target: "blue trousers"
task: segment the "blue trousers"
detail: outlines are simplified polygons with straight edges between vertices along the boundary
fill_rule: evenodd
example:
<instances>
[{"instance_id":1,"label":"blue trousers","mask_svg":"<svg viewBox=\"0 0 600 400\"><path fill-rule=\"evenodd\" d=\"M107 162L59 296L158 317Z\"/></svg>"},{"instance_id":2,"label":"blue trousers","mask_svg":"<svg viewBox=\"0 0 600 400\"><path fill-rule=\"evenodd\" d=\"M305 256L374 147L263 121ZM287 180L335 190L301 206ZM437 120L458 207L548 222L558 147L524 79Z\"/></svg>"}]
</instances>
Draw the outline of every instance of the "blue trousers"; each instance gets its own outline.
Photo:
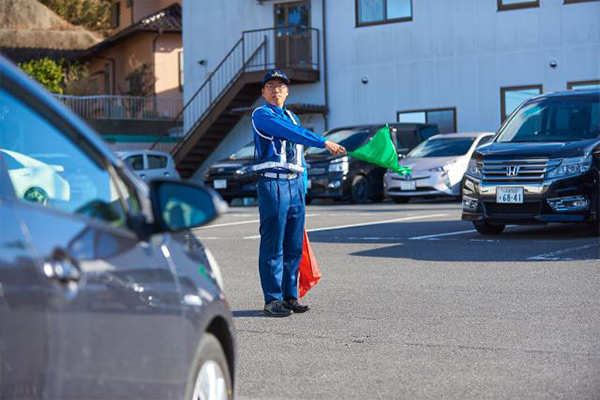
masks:
<instances>
[{"instance_id":1,"label":"blue trousers","mask_svg":"<svg viewBox=\"0 0 600 400\"><path fill-rule=\"evenodd\" d=\"M305 219L305 196L302 177L290 180L260 177L257 185L260 220L260 235L259 272L265 303L275 300L281 300L291 298L298 299L297 281L299 264L302 258L303 234Z\"/></svg>"}]
</instances>

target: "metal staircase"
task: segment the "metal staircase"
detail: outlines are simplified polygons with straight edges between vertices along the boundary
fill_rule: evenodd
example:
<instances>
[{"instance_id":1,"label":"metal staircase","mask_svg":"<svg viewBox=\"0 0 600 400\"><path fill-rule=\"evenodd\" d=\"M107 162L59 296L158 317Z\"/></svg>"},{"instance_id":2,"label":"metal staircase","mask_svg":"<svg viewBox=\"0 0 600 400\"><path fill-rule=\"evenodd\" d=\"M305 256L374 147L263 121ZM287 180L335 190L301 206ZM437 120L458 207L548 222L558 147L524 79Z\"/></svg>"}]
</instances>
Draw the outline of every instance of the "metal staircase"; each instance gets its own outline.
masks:
<instances>
[{"instance_id":1,"label":"metal staircase","mask_svg":"<svg viewBox=\"0 0 600 400\"><path fill-rule=\"evenodd\" d=\"M171 152L182 178L189 178L216 148L243 116L233 110L252 106L260 96L260 83L266 71L275 68L281 68L294 83L311 83L319 80L319 32L316 28L293 27L291 28L270 28L243 32L239 40L185 105L179 115L174 119L172 127L160 136L151 149ZM171 149L167 139L179 135L182 139Z\"/></svg>"}]
</instances>

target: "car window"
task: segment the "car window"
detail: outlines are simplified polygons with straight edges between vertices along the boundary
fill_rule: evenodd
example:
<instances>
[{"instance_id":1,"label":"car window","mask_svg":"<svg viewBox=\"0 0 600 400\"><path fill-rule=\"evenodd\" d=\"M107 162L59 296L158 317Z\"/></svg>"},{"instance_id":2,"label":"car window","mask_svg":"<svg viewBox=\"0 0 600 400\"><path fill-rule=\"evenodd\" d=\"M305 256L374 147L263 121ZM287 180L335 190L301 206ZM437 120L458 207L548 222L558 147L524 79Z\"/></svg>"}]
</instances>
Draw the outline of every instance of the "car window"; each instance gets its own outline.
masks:
<instances>
[{"instance_id":1,"label":"car window","mask_svg":"<svg viewBox=\"0 0 600 400\"><path fill-rule=\"evenodd\" d=\"M433 139L423 142L409 153L407 157L447 157L464 155L468 152L475 138L442 138L440 139Z\"/></svg>"},{"instance_id":2,"label":"car window","mask_svg":"<svg viewBox=\"0 0 600 400\"><path fill-rule=\"evenodd\" d=\"M404 149L411 150L418 145L420 141L416 135L416 132L412 131L404 131L398 130L396 133L396 145L398 150Z\"/></svg>"},{"instance_id":3,"label":"car window","mask_svg":"<svg viewBox=\"0 0 600 400\"><path fill-rule=\"evenodd\" d=\"M8 171L9 170L14 170L24 168L23 164L20 163L6 151L0 150L0 157L2 157L6 163Z\"/></svg>"},{"instance_id":4,"label":"car window","mask_svg":"<svg viewBox=\"0 0 600 400\"><path fill-rule=\"evenodd\" d=\"M247 144L239 150L231 155L229 158L232 160L247 159L252 159L254 156L255 150L255 146L253 142Z\"/></svg>"},{"instance_id":5,"label":"car window","mask_svg":"<svg viewBox=\"0 0 600 400\"><path fill-rule=\"evenodd\" d=\"M142 170L143 168L143 156L141 155L134 155L128 157L124 159L125 164L129 166L131 169L136 170Z\"/></svg>"},{"instance_id":6,"label":"car window","mask_svg":"<svg viewBox=\"0 0 600 400\"><path fill-rule=\"evenodd\" d=\"M424 140L428 139L440 133L436 125L435 127L431 126L433 127L428 127L421 129L421 135L423 139Z\"/></svg>"},{"instance_id":7,"label":"car window","mask_svg":"<svg viewBox=\"0 0 600 400\"><path fill-rule=\"evenodd\" d=\"M0 118L2 126L0 130L0 152L5 160L10 156L24 167L8 172L9 178L18 199L68 213L82 215L104 221L113 226L124 226L127 207L134 212L140 211L135 194L114 170L109 171L99 156L86 153L83 149L85 144L75 144L68 135L9 92L1 88L0 93L0 103L2 107Z\"/></svg>"},{"instance_id":8,"label":"car window","mask_svg":"<svg viewBox=\"0 0 600 400\"><path fill-rule=\"evenodd\" d=\"M556 98L543 99L526 104L503 126L497 140L499 142L557 142L586 140L595 138L600 135L600 126L598 126L598 116L600 105L600 97L588 96L590 97Z\"/></svg>"},{"instance_id":9,"label":"car window","mask_svg":"<svg viewBox=\"0 0 600 400\"><path fill-rule=\"evenodd\" d=\"M493 137L494 136L485 136L481 138L477 145L477 147L479 147L491 141Z\"/></svg>"},{"instance_id":10,"label":"car window","mask_svg":"<svg viewBox=\"0 0 600 400\"><path fill-rule=\"evenodd\" d=\"M355 151L370 135L370 130L363 130L343 129L341 130L333 131L325 135L326 139L344 146L349 151ZM328 153L327 149L311 147L307 150L307 154L323 154Z\"/></svg>"},{"instance_id":11,"label":"car window","mask_svg":"<svg viewBox=\"0 0 600 400\"><path fill-rule=\"evenodd\" d=\"M148 168L151 169L157 169L166 168L168 160L167 157L163 156L153 155L147 155L148 163Z\"/></svg>"}]
</instances>

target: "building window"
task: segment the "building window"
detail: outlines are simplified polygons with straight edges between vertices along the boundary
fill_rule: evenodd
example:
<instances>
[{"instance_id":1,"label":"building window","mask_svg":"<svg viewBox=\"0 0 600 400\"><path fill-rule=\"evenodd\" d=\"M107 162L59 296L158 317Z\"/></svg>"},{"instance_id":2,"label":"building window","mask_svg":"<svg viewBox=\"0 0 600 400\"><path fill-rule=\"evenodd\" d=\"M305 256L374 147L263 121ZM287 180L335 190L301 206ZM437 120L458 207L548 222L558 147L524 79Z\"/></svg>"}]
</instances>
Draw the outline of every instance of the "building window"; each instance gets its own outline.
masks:
<instances>
[{"instance_id":1,"label":"building window","mask_svg":"<svg viewBox=\"0 0 600 400\"><path fill-rule=\"evenodd\" d=\"M511 10L527 8L539 8L539 0L497 0L498 10L499 11Z\"/></svg>"},{"instance_id":2,"label":"building window","mask_svg":"<svg viewBox=\"0 0 600 400\"><path fill-rule=\"evenodd\" d=\"M110 28L117 28L120 24L120 2L119 2L112 4L111 8L110 23Z\"/></svg>"},{"instance_id":3,"label":"building window","mask_svg":"<svg viewBox=\"0 0 600 400\"><path fill-rule=\"evenodd\" d=\"M412 21L412 0L355 0L356 22L356 26L364 26L395 22Z\"/></svg>"},{"instance_id":4,"label":"building window","mask_svg":"<svg viewBox=\"0 0 600 400\"><path fill-rule=\"evenodd\" d=\"M184 78L184 73L183 66L184 68L183 57L183 53L182 51L178 53L178 61L179 81L179 88L181 92L183 90Z\"/></svg>"},{"instance_id":5,"label":"building window","mask_svg":"<svg viewBox=\"0 0 600 400\"><path fill-rule=\"evenodd\" d=\"M425 123L436 124L440 133L452 133L457 131L456 108L452 107L453 108L439 108L435 109L413 110L401 111L397 112L397 118L398 122L415 123Z\"/></svg>"},{"instance_id":6,"label":"building window","mask_svg":"<svg viewBox=\"0 0 600 400\"><path fill-rule=\"evenodd\" d=\"M600 89L600 80L591 80L587 81L569 82L567 84L567 89L569 90L586 89Z\"/></svg>"},{"instance_id":7,"label":"building window","mask_svg":"<svg viewBox=\"0 0 600 400\"><path fill-rule=\"evenodd\" d=\"M523 102L528 99L543 93L542 85L528 85L530 86L510 87L501 88L501 120L503 121Z\"/></svg>"},{"instance_id":8,"label":"building window","mask_svg":"<svg viewBox=\"0 0 600 400\"><path fill-rule=\"evenodd\" d=\"M600 1L600 0L564 0L564 4L568 4L581 3L585 2Z\"/></svg>"}]
</instances>

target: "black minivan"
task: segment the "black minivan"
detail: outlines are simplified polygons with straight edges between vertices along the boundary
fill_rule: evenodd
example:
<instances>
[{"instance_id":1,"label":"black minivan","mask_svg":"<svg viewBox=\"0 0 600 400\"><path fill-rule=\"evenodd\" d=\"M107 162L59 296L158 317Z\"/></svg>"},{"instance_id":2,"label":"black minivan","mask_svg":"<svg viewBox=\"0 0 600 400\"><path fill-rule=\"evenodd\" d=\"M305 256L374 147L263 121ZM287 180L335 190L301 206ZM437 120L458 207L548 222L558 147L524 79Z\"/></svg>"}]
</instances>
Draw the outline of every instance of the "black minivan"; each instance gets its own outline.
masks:
<instances>
[{"instance_id":1,"label":"black minivan","mask_svg":"<svg viewBox=\"0 0 600 400\"><path fill-rule=\"evenodd\" d=\"M387 169L346 156L332 156L326 149L314 148L309 148L306 153L306 159L308 171L308 185L307 202L317 198L330 198L338 200L349 200L353 203L364 203L370 200L375 202L382 201L384 197L383 178ZM389 123L392 138L401 157L425 140L439 133L437 125L433 124L409 123ZM343 146L349 151L355 150L370 140L377 131L386 124L364 125L336 128L325 133L324 137Z\"/></svg>"},{"instance_id":2,"label":"black minivan","mask_svg":"<svg viewBox=\"0 0 600 400\"><path fill-rule=\"evenodd\" d=\"M462 219L472 221L477 231L483 234L500 234L508 224L543 224L555 222L586 224L593 234L600 234L600 89L558 92L535 97L523 103L504 123L492 141L476 150L470 161L464 182L462 203L463 207Z\"/></svg>"}]
</instances>

